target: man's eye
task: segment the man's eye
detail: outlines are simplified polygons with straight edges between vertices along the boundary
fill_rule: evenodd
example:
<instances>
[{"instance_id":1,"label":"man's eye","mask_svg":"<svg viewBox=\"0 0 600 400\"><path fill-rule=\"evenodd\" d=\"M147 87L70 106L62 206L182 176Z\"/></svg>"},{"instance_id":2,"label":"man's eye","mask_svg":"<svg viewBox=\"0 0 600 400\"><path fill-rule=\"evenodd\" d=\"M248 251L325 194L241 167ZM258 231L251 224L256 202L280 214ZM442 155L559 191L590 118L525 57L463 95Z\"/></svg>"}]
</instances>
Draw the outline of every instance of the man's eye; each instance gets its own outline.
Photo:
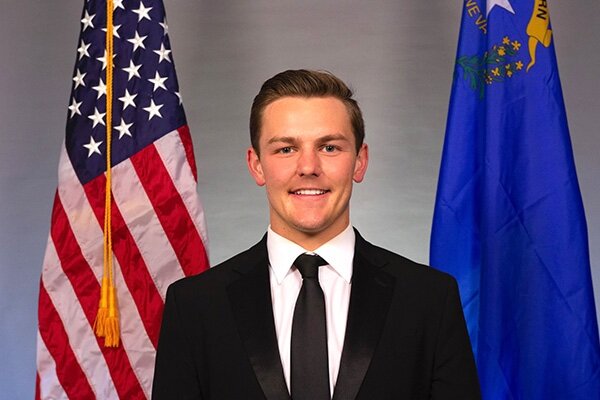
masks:
<instances>
[{"instance_id":1,"label":"man's eye","mask_svg":"<svg viewBox=\"0 0 600 400\"><path fill-rule=\"evenodd\" d=\"M334 152L336 149L337 148L333 145L325 145L323 148L325 152Z\"/></svg>"},{"instance_id":2,"label":"man's eye","mask_svg":"<svg viewBox=\"0 0 600 400\"><path fill-rule=\"evenodd\" d=\"M290 147L284 147L280 149L279 152L283 154L288 154L292 152L292 148Z\"/></svg>"}]
</instances>

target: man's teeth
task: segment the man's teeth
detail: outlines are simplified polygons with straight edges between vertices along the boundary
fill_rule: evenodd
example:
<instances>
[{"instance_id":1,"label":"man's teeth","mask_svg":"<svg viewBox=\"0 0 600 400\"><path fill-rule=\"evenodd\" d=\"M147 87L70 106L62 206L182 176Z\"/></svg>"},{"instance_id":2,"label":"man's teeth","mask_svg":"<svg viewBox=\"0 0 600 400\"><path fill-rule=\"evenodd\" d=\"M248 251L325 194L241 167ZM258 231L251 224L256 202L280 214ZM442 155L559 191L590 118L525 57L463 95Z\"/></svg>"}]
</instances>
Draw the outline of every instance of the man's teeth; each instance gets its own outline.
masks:
<instances>
[{"instance_id":1,"label":"man's teeth","mask_svg":"<svg viewBox=\"0 0 600 400\"><path fill-rule=\"evenodd\" d=\"M320 195L326 193L326 190L316 189L302 189L294 192L294 194L299 195Z\"/></svg>"}]
</instances>

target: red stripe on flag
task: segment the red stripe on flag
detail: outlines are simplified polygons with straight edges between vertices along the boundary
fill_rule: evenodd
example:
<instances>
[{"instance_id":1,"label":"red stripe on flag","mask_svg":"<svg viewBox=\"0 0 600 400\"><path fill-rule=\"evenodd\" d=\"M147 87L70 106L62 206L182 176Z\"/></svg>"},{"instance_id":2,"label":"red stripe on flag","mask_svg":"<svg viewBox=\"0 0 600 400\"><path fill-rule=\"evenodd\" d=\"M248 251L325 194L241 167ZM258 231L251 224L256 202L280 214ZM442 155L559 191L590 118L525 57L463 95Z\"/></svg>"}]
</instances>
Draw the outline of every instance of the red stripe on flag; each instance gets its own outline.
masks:
<instances>
[{"instance_id":1,"label":"red stripe on flag","mask_svg":"<svg viewBox=\"0 0 600 400\"><path fill-rule=\"evenodd\" d=\"M192 172L195 181L197 182L197 168L194 154L193 145L188 125L184 125L177 129L184 147L187 160Z\"/></svg>"},{"instance_id":2,"label":"red stripe on flag","mask_svg":"<svg viewBox=\"0 0 600 400\"><path fill-rule=\"evenodd\" d=\"M149 272L146 264L122 216L118 207L113 200L111 211L113 252L119 262L123 278L137 307L140 317L148 335L155 349L157 348L164 302ZM84 185L85 192L100 225L103 226L104 216L104 195L106 180L105 175L101 175Z\"/></svg>"},{"instance_id":3,"label":"red stripe on flag","mask_svg":"<svg viewBox=\"0 0 600 400\"><path fill-rule=\"evenodd\" d=\"M39 307L39 331L47 349L56 362L56 374L62 387L69 398L78 399L94 399L95 395L70 346L67 333L59 316L43 284L40 282ZM36 380L36 398L40 397L39 388L39 374Z\"/></svg>"},{"instance_id":4,"label":"red stripe on flag","mask_svg":"<svg viewBox=\"0 0 600 400\"><path fill-rule=\"evenodd\" d=\"M97 307L100 294L100 288L97 279L83 255L78 242L72 231L69 221L59 196L58 191L55 196L51 219L50 235L54 243L62 268L74 289L88 320L92 325L96 315L94 308Z\"/></svg>"},{"instance_id":5,"label":"red stripe on flag","mask_svg":"<svg viewBox=\"0 0 600 400\"><path fill-rule=\"evenodd\" d=\"M70 282L90 325L93 326L96 316L100 294L100 286L88 263L84 258L78 243L71 229L68 219L61 202L58 193L55 198L50 234L55 245L56 251L64 272ZM99 338L96 338L105 359L115 386L120 398L145 398L145 394L136 377L123 347L111 348L105 347ZM40 310L44 309L40 305Z\"/></svg>"},{"instance_id":6,"label":"red stripe on flag","mask_svg":"<svg viewBox=\"0 0 600 400\"><path fill-rule=\"evenodd\" d=\"M206 269L209 264L202 240L191 218L183 201L162 161L160 156L154 145L150 145L130 158L138 176L153 206L157 216L176 254L183 271L186 276L197 274Z\"/></svg>"},{"instance_id":7,"label":"red stripe on flag","mask_svg":"<svg viewBox=\"0 0 600 400\"><path fill-rule=\"evenodd\" d=\"M35 393L35 395L34 399L36 400L40 400L40 378L39 373L36 373Z\"/></svg>"}]
</instances>

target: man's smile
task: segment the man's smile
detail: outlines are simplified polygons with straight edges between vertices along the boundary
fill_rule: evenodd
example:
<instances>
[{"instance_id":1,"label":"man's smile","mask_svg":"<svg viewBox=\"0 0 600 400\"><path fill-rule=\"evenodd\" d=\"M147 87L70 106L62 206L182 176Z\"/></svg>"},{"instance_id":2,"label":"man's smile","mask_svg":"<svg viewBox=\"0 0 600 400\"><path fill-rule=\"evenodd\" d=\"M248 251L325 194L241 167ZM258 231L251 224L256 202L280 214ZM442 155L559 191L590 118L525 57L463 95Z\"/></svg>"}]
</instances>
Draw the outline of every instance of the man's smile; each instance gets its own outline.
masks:
<instances>
[{"instance_id":1,"label":"man's smile","mask_svg":"<svg viewBox=\"0 0 600 400\"><path fill-rule=\"evenodd\" d=\"M306 196L313 196L322 195L331 191L324 189L308 188L306 189L299 189L290 191L290 194Z\"/></svg>"}]
</instances>

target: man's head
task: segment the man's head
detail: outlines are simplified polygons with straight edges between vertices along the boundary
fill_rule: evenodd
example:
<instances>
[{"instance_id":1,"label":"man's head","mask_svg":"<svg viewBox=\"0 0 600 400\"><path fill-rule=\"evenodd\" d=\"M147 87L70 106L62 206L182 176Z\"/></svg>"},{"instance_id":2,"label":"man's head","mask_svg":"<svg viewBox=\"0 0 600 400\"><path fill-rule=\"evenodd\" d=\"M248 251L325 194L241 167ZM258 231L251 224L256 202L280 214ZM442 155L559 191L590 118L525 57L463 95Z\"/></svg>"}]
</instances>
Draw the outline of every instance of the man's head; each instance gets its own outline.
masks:
<instances>
[{"instance_id":1,"label":"man's head","mask_svg":"<svg viewBox=\"0 0 600 400\"><path fill-rule=\"evenodd\" d=\"M300 69L281 72L264 82L259 92L254 99L251 110L250 121L250 133L251 143L256 152L260 155L259 141L263 115L265 108L275 101L284 97L315 98L333 97L339 100L346 106L355 139L357 153L363 143L365 132L364 123L361 110L353 96L352 90L340 79L329 72Z\"/></svg>"},{"instance_id":2,"label":"man's head","mask_svg":"<svg viewBox=\"0 0 600 400\"><path fill-rule=\"evenodd\" d=\"M349 225L349 204L353 183L362 181L368 165L368 146L361 141L364 135L360 111L345 84L329 73L302 71L285 71L266 82L255 100L253 108L255 131L253 146L247 150L247 163L250 172L258 186L265 186L269 205L271 228L277 233L299 244L308 250L313 250L334 237ZM344 99L325 91L312 91L313 95L297 95L299 86L318 87L321 81L328 81L328 86L337 88L335 93L344 92ZM360 135L358 140L353 115L349 110L348 102L352 103L360 121ZM287 91L271 91L270 87L287 87ZM292 76L291 81L286 81L285 76Z\"/></svg>"}]
</instances>

